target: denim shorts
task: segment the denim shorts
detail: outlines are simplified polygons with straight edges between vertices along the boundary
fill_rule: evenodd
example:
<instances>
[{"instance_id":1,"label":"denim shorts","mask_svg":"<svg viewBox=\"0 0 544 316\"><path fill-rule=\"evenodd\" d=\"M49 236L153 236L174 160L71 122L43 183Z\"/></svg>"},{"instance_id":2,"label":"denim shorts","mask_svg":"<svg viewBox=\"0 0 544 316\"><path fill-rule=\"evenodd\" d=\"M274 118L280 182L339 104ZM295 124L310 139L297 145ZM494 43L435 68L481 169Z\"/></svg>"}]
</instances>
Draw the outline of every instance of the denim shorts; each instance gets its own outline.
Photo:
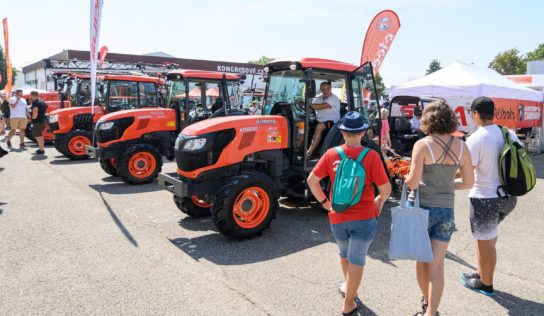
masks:
<instances>
[{"instance_id":1,"label":"denim shorts","mask_svg":"<svg viewBox=\"0 0 544 316\"><path fill-rule=\"evenodd\" d=\"M364 266L367 253L370 246L376 234L377 228L377 221L375 217L371 219L365 220L350 221L337 224L331 224L332 233L337 243L340 257L347 260L353 264Z\"/></svg>"},{"instance_id":2,"label":"denim shorts","mask_svg":"<svg viewBox=\"0 0 544 316\"><path fill-rule=\"evenodd\" d=\"M428 231L430 239L436 240L449 243L452 235L455 230L454 212L453 208L431 207L421 205L420 207L424 209L429 211ZM414 204L409 203L411 207Z\"/></svg>"}]
</instances>

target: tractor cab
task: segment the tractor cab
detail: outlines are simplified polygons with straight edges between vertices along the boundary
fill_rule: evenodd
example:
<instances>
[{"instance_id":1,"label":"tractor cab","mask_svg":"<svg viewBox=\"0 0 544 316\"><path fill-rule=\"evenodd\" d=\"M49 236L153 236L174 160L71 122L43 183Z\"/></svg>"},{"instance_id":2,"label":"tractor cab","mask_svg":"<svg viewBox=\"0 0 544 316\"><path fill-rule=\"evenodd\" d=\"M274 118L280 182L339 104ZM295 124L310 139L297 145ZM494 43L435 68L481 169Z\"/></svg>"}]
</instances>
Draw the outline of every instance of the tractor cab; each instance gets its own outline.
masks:
<instances>
[{"instance_id":1,"label":"tractor cab","mask_svg":"<svg viewBox=\"0 0 544 316\"><path fill-rule=\"evenodd\" d=\"M390 102L388 122L390 127L391 148L400 156L411 156L412 150L415 143L419 139L424 137L425 135L414 126L413 120L418 120L418 116L420 116L425 106L437 98L422 98L415 96L395 96Z\"/></svg>"},{"instance_id":2,"label":"tractor cab","mask_svg":"<svg viewBox=\"0 0 544 316\"><path fill-rule=\"evenodd\" d=\"M54 90L58 92L60 97L60 108L83 106L89 106L90 102L83 104L79 101L81 96L88 91L90 84L90 75L85 73L76 73L56 72L49 76L54 81ZM99 96L99 92L98 89L96 95ZM98 80L100 80L99 76Z\"/></svg>"},{"instance_id":3,"label":"tractor cab","mask_svg":"<svg viewBox=\"0 0 544 316\"><path fill-rule=\"evenodd\" d=\"M276 61L266 65L264 69L267 82L262 111L263 114L284 116L289 121L289 140L290 144L287 156L293 165L307 172L313 168L322 154L332 146L338 145L342 140L338 127L340 119L349 111L360 111L367 117L363 104L363 89L373 89L369 63L360 67L350 64L331 60L311 58L304 58L297 61ZM313 156L307 158L306 153L311 144L318 121L318 115L309 105L323 102L319 87L324 83L330 83L332 95L340 99L340 106L337 111L335 120L325 122L326 128L316 149Z\"/></svg>"},{"instance_id":4,"label":"tractor cab","mask_svg":"<svg viewBox=\"0 0 544 316\"><path fill-rule=\"evenodd\" d=\"M177 111L177 124L181 129L196 122L210 118L228 115L239 115L244 114L239 107L239 95L240 77L236 75L208 71L190 70L174 70L167 74L168 97L166 103L168 107Z\"/></svg>"}]
</instances>

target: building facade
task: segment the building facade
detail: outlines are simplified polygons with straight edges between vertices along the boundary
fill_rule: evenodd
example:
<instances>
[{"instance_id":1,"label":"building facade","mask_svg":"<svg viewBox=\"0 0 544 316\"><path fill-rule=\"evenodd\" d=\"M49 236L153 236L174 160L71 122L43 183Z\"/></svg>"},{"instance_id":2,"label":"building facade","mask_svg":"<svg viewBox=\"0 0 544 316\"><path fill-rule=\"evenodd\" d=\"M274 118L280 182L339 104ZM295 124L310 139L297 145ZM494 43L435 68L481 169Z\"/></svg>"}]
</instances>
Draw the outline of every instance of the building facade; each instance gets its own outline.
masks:
<instances>
[{"instance_id":1,"label":"building facade","mask_svg":"<svg viewBox=\"0 0 544 316\"><path fill-rule=\"evenodd\" d=\"M142 64L153 64L160 65L173 64L182 69L189 69L213 71L217 71L235 74L246 74L246 79L243 85L248 88L264 89L263 76L263 65L243 63L176 58L163 53L157 53L146 55L136 55L128 54L108 53L106 57L106 62L112 62ZM54 89L54 84L50 77L51 74L59 70L51 67L47 60L84 61L89 61L89 51L65 50L61 52L45 59L23 67L21 76L24 77L24 82L29 85L39 89L49 90Z\"/></svg>"}]
</instances>

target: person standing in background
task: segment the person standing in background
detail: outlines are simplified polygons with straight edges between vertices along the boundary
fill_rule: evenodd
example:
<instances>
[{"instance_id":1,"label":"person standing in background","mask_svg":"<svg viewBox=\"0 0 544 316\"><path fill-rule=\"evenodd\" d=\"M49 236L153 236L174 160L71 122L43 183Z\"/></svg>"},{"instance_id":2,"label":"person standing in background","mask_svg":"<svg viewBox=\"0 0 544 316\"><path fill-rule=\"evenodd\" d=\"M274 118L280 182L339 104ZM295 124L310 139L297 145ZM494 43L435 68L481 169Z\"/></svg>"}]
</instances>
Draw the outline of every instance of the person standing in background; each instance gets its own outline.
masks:
<instances>
[{"instance_id":1,"label":"person standing in background","mask_svg":"<svg viewBox=\"0 0 544 316\"><path fill-rule=\"evenodd\" d=\"M17 129L19 130L20 146L21 149L25 149L24 138L25 140L25 131L27 123L27 104L26 100L22 97L22 90L15 90L15 96L9 99L10 115L10 121L11 129L7 137L7 146L12 148L11 139L15 133Z\"/></svg>"},{"instance_id":2,"label":"person standing in background","mask_svg":"<svg viewBox=\"0 0 544 316\"><path fill-rule=\"evenodd\" d=\"M36 140L38 144L39 149L35 153L42 156L45 152L44 147L44 139L42 134L46 126L46 116L45 116L47 105L39 97L39 93L36 91L32 91L29 99L31 102L31 113L32 131L32 135Z\"/></svg>"}]
</instances>

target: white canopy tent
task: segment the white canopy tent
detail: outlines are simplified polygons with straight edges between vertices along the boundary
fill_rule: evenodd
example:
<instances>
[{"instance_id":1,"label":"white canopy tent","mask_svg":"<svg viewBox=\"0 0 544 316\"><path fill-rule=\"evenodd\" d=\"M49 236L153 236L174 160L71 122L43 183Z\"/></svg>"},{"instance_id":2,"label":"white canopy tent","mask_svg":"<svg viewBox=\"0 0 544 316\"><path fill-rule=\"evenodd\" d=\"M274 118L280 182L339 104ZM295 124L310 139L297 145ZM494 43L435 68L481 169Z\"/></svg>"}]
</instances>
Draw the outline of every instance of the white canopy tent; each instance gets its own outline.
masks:
<instances>
[{"instance_id":1,"label":"white canopy tent","mask_svg":"<svg viewBox=\"0 0 544 316\"><path fill-rule=\"evenodd\" d=\"M401 84L391 86L390 93L392 97L402 95L416 96L455 97L473 97L484 96L496 98L514 99L541 102L544 100L544 93L518 85L509 80L490 68L484 68L456 61L440 70L418 79Z\"/></svg>"}]
</instances>

